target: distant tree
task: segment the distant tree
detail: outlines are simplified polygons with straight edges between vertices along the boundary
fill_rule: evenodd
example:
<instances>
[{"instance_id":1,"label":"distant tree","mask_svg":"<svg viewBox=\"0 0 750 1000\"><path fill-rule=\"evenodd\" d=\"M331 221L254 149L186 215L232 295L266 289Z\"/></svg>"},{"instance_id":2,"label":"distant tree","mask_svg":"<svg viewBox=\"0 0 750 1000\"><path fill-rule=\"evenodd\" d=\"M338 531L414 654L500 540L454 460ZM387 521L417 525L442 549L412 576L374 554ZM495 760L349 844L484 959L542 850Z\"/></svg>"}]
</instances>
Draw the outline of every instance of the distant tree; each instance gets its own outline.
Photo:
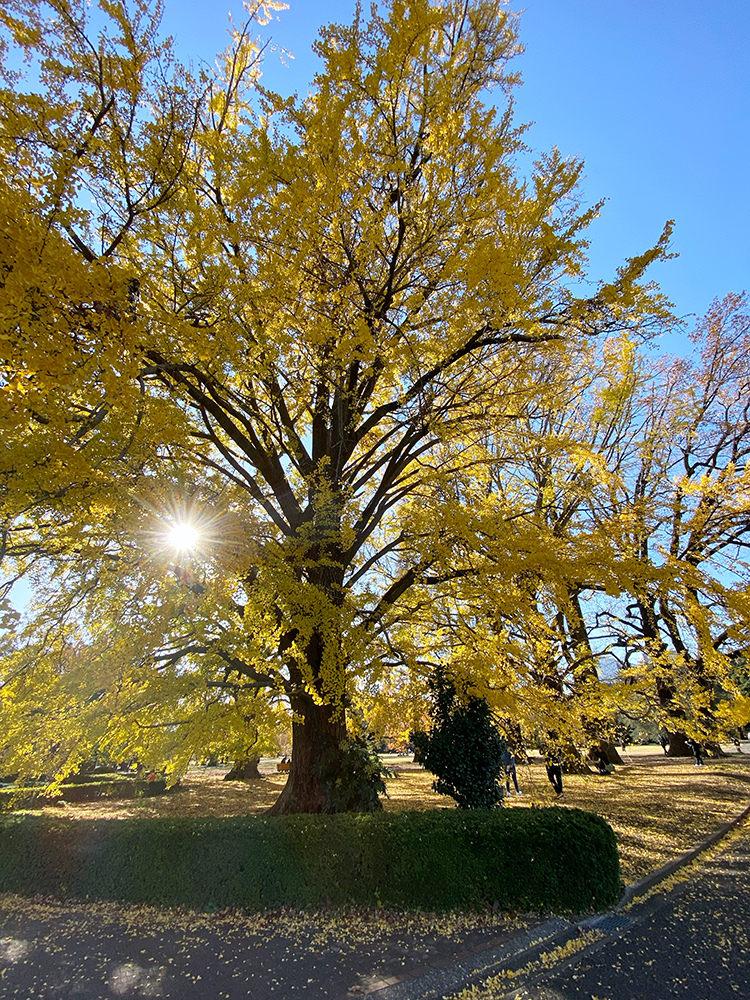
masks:
<instances>
[{"instance_id":1,"label":"distant tree","mask_svg":"<svg viewBox=\"0 0 750 1000\"><path fill-rule=\"evenodd\" d=\"M503 789L500 776L502 772L502 755L506 745L493 719L490 707L485 699L471 693L467 684L457 690L456 684L444 668L437 668L428 682L432 697L430 712L432 724L428 731L411 732L410 739L415 749L414 759L435 775L434 791L453 797L460 808L492 808L502 803Z\"/></svg>"},{"instance_id":2,"label":"distant tree","mask_svg":"<svg viewBox=\"0 0 750 1000\"><path fill-rule=\"evenodd\" d=\"M691 357L662 359L643 383L637 408L641 418L624 474L611 480L605 526L630 574L622 579L627 599L614 603L611 611L602 617L623 654L622 677L649 702L651 718L670 733L670 756L689 756L686 736L711 745L726 737L727 716L716 712L715 691L721 687L736 700L743 697L734 666L750 641L750 595L747 584L750 567L750 525L748 493L750 478L750 313L747 296L732 294L714 302L691 336L695 349Z\"/></svg>"},{"instance_id":3,"label":"distant tree","mask_svg":"<svg viewBox=\"0 0 750 1000\"><path fill-rule=\"evenodd\" d=\"M230 770L224 776L224 781L245 781L259 779L262 777L258 766L260 761L260 756L254 755L236 760Z\"/></svg>"}]
</instances>

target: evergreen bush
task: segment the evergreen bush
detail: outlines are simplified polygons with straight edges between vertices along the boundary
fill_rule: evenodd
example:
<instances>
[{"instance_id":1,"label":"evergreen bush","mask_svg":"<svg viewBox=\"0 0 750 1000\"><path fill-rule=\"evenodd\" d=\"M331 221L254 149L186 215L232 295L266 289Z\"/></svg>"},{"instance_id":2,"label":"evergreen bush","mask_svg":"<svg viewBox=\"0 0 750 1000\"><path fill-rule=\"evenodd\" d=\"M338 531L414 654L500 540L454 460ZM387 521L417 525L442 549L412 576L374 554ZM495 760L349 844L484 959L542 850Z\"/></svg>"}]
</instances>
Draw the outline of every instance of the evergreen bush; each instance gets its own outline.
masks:
<instances>
[{"instance_id":1,"label":"evergreen bush","mask_svg":"<svg viewBox=\"0 0 750 1000\"><path fill-rule=\"evenodd\" d=\"M467 684L459 690L446 670L438 668L428 681L432 697L429 711L432 722L429 732L417 731L410 733L410 741L415 750L414 759L437 777L432 786L436 792L451 796L462 809L491 808L502 804L503 794L502 771L502 755L506 745L493 720L491 710L485 699L472 694Z\"/></svg>"}]
</instances>

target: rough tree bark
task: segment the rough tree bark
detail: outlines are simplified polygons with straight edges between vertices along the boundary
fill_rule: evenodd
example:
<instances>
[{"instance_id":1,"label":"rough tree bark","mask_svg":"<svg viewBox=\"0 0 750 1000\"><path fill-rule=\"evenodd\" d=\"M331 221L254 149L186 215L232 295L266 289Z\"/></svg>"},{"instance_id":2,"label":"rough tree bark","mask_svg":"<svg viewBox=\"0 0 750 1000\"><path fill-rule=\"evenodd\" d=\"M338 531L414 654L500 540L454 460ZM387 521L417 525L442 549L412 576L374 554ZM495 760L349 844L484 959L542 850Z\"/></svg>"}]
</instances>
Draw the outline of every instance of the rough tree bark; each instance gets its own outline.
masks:
<instances>
[{"instance_id":1,"label":"rough tree bark","mask_svg":"<svg viewBox=\"0 0 750 1000\"><path fill-rule=\"evenodd\" d=\"M686 743L687 737L685 733L681 731L668 731L669 741L669 748L667 752L667 756L672 757L693 757L692 751Z\"/></svg>"},{"instance_id":2,"label":"rough tree bark","mask_svg":"<svg viewBox=\"0 0 750 1000\"><path fill-rule=\"evenodd\" d=\"M268 811L266 815L281 815L299 813L317 813L325 811L327 797L319 766L321 746L338 745L346 736L346 727L343 709L337 711L329 704L316 705L310 699L292 697L291 701L295 719L292 724L292 756L288 779L280 796Z\"/></svg>"},{"instance_id":3,"label":"rough tree bark","mask_svg":"<svg viewBox=\"0 0 750 1000\"><path fill-rule=\"evenodd\" d=\"M615 744L602 739L599 743L599 747L606 755L608 763L615 765L624 765L624 762Z\"/></svg>"}]
</instances>

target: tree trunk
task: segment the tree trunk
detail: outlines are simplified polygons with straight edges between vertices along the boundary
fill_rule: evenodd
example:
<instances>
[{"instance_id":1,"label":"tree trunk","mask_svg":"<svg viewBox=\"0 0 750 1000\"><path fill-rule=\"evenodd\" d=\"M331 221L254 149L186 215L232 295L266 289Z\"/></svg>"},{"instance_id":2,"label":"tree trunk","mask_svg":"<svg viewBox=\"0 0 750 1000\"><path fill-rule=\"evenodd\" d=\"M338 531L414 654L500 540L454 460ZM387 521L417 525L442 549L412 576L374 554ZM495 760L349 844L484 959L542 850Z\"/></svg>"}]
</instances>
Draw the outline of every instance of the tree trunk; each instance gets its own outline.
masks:
<instances>
[{"instance_id":1,"label":"tree trunk","mask_svg":"<svg viewBox=\"0 0 750 1000\"><path fill-rule=\"evenodd\" d=\"M688 746L686 742L687 737L685 733L681 731L669 732L669 749L666 756L673 757L692 757L693 755L691 750Z\"/></svg>"},{"instance_id":2,"label":"tree trunk","mask_svg":"<svg viewBox=\"0 0 750 1000\"><path fill-rule=\"evenodd\" d=\"M258 768L260 756L256 755L254 756L237 760L230 771L224 776L223 780L228 781L246 781L256 779L260 779L262 776Z\"/></svg>"},{"instance_id":3,"label":"tree trunk","mask_svg":"<svg viewBox=\"0 0 750 1000\"><path fill-rule=\"evenodd\" d=\"M304 651L305 669L292 657L288 662L289 680L292 687L289 697L292 714L292 747L289 775L282 793L266 814L277 815L334 811L330 793L332 784L341 773L341 746L347 739L345 708L346 676L340 640L326 629L317 626L312 629ZM336 482L321 486L322 498L315 516L309 547L305 553L307 580L320 593L322 609L327 602L330 609L338 609L343 601L344 568L340 548L341 509L334 501L342 499ZM320 414L313 415L313 456L318 462L324 455L319 449L326 436L324 421L319 421ZM314 484L310 494L310 504L314 510L320 494ZM296 641L296 629L289 634ZM330 663L324 671L326 657Z\"/></svg>"},{"instance_id":4,"label":"tree trunk","mask_svg":"<svg viewBox=\"0 0 750 1000\"><path fill-rule=\"evenodd\" d=\"M302 813L318 813L326 811L327 797L320 770L321 754L325 747L338 745L346 736L346 727L342 708L337 714L333 706L312 704L311 700L292 699L292 707L295 717L292 726L292 747L291 766L286 784L279 798L268 811L267 815L280 815ZM301 716L305 721L295 721Z\"/></svg>"},{"instance_id":5,"label":"tree trunk","mask_svg":"<svg viewBox=\"0 0 750 1000\"><path fill-rule=\"evenodd\" d=\"M600 749L605 753L608 763L615 765L625 765L614 743L601 740L599 744Z\"/></svg>"}]
</instances>

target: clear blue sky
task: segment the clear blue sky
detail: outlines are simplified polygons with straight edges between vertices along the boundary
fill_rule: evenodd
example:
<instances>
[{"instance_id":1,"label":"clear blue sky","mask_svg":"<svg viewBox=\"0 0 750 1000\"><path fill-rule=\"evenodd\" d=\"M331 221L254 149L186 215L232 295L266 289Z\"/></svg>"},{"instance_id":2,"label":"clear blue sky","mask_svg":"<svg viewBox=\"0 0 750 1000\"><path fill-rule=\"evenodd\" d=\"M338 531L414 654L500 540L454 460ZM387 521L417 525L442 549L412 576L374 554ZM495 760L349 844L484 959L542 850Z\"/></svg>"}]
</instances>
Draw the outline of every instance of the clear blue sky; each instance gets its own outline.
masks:
<instances>
[{"instance_id":1,"label":"clear blue sky","mask_svg":"<svg viewBox=\"0 0 750 1000\"><path fill-rule=\"evenodd\" d=\"M750 1L736 0L528 0L521 16L521 36L527 51L517 60L525 82L517 91L517 114L520 121L534 122L529 141L539 151L556 144L563 153L584 157L586 168L584 192L588 201L608 198L602 216L591 229L591 276L606 279L624 258L642 251L656 240L666 219L675 219L674 249L680 257L658 266L653 272L681 315L703 314L714 297L750 287ZM288 0L290 6L268 29L275 45L293 52L295 58L286 69L272 53L267 60L265 83L282 92L305 92L317 64L309 49L322 22L350 20L355 0ZM211 60L226 41L226 9L242 21L241 3L218 9L213 0L167 0L164 27L176 37L182 57Z\"/></svg>"}]
</instances>

